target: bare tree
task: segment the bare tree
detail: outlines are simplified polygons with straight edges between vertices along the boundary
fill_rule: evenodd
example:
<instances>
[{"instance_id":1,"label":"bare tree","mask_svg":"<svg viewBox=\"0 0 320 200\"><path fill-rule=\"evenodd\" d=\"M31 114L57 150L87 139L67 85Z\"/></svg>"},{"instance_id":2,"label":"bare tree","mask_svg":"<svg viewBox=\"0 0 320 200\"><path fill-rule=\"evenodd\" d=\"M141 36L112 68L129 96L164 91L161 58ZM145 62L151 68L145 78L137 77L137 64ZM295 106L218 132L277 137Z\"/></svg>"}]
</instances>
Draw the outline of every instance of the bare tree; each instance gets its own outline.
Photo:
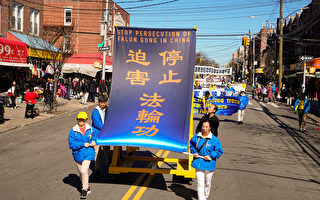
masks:
<instances>
[{"instance_id":1,"label":"bare tree","mask_svg":"<svg viewBox=\"0 0 320 200\"><path fill-rule=\"evenodd\" d=\"M201 52L197 52L195 56L195 65L206 66L210 66L219 67L219 64L215 62L216 61L209 58L208 57L204 52L200 51Z\"/></svg>"},{"instance_id":2,"label":"bare tree","mask_svg":"<svg viewBox=\"0 0 320 200\"><path fill-rule=\"evenodd\" d=\"M68 57L69 58L73 53L73 47L71 34L73 30L66 27L45 27L45 28L41 35L41 38L39 37L30 36L30 45L35 48L32 53L36 54L43 59L52 66L53 72L54 85L53 94L53 98L51 98L50 106L50 110L49 112L53 113L57 111L57 104L56 97L58 81L59 75L60 77L62 67Z\"/></svg>"}]
</instances>

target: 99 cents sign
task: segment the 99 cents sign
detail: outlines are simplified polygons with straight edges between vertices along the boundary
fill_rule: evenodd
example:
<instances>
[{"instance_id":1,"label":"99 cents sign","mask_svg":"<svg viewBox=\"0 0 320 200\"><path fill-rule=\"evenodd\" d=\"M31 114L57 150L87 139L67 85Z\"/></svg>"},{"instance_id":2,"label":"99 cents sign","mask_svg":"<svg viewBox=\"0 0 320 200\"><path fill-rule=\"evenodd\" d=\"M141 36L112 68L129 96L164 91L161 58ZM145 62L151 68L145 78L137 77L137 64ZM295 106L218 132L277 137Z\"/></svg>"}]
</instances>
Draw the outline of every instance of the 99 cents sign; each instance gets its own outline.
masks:
<instances>
[{"instance_id":1,"label":"99 cents sign","mask_svg":"<svg viewBox=\"0 0 320 200\"><path fill-rule=\"evenodd\" d=\"M4 62L21 63L26 63L27 61L27 56L28 52L26 44L22 42L10 40L8 39L0 38L0 62Z\"/></svg>"}]
</instances>

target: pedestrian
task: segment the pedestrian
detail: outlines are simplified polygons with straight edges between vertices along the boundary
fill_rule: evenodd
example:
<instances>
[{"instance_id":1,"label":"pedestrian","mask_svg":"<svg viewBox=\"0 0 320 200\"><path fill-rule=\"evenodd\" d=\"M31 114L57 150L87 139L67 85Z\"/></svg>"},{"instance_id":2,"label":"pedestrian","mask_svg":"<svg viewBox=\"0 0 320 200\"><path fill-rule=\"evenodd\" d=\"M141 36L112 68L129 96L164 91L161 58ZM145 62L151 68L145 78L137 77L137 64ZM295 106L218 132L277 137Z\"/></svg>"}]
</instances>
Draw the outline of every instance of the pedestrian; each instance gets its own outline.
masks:
<instances>
[{"instance_id":1,"label":"pedestrian","mask_svg":"<svg viewBox=\"0 0 320 200\"><path fill-rule=\"evenodd\" d=\"M13 109L17 108L16 104L16 100L18 88L15 81L13 81L11 86L8 91L9 96L11 101L11 105L12 109Z\"/></svg>"},{"instance_id":2,"label":"pedestrian","mask_svg":"<svg viewBox=\"0 0 320 200\"><path fill-rule=\"evenodd\" d=\"M294 108L295 108L295 112L298 114L299 124L299 130L302 132L306 132L306 120L307 114L309 111L311 107L310 102L306 97L306 94L304 93L299 96L301 97L296 100Z\"/></svg>"},{"instance_id":3,"label":"pedestrian","mask_svg":"<svg viewBox=\"0 0 320 200\"><path fill-rule=\"evenodd\" d=\"M97 84L96 79L92 79L89 83L89 96L88 101L93 102L95 102L95 98L98 85L97 87Z\"/></svg>"},{"instance_id":4,"label":"pedestrian","mask_svg":"<svg viewBox=\"0 0 320 200\"><path fill-rule=\"evenodd\" d=\"M107 97L111 96L110 95L111 87L111 78L110 78L106 81L107 93Z\"/></svg>"},{"instance_id":5,"label":"pedestrian","mask_svg":"<svg viewBox=\"0 0 320 200\"><path fill-rule=\"evenodd\" d=\"M101 80L99 87L100 94L98 95L105 96L107 95L107 89L106 85L105 80Z\"/></svg>"},{"instance_id":6,"label":"pedestrian","mask_svg":"<svg viewBox=\"0 0 320 200\"><path fill-rule=\"evenodd\" d=\"M211 131L217 138L218 136L219 119L215 114L218 110L218 106L214 104L211 104L208 109L208 114L204 115L200 120L196 128L196 132L194 133L198 133L201 132L202 128L202 125L204 121L209 121L210 123Z\"/></svg>"},{"instance_id":7,"label":"pedestrian","mask_svg":"<svg viewBox=\"0 0 320 200\"><path fill-rule=\"evenodd\" d=\"M35 88L31 87L24 97L26 101L26 108L25 115L25 119L28 119L30 117L32 119L34 118L34 107L36 103L36 99L40 97L39 96L35 91L34 93L34 89ZM30 116L29 115L30 112Z\"/></svg>"},{"instance_id":8,"label":"pedestrian","mask_svg":"<svg viewBox=\"0 0 320 200\"><path fill-rule=\"evenodd\" d=\"M272 98L273 94L272 87L271 83L269 83L267 89L267 97L269 101L268 102L268 103L272 102Z\"/></svg>"},{"instance_id":9,"label":"pedestrian","mask_svg":"<svg viewBox=\"0 0 320 200\"><path fill-rule=\"evenodd\" d=\"M83 78L81 81L81 85L82 97L82 102L80 102L84 105L87 105L88 98L89 92L89 86L87 81L85 81L87 80Z\"/></svg>"},{"instance_id":10,"label":"pedestrian","mask_svg":"<svg viewBox=\"0 0 320 200\"><path fill-rule=\"evenodd\" d=\"M68 77L68 80L65 85L66 85L67 94L67 98L70 102L71 98L73 85L71 77Z\"/></svg>"},{"instance_id":11,"label":"pedestrian","mask_svg":"<svg viewBox=\"0 0 320 200\"><path fill-rule=\"evenodd\" d=\"M262 94L263 102L265 102L265 97L267 97L267 88L266 87L262 85Z\"/></svg>"},{"instance_id":12,"label":"pedestrian","mask_svg":"<svg viewBox=\"0 0 320 200\"><path fill-rule=\"evenodd\" d=\"M238 113L238 120L237 124L243 124L243 120L246 107L248 105L249 101L248 95L244 93L246 92L245 91L241 91L238 97L239 97L240 103Z\"/></svg>"},{"instance_id":13,"label":"pedestrian","mask_svg":"<svg viewBox=\"0 0 320 200\"><path fill-rule=\"evenodd\" d=\"M195 168L196 172L197 188L198 196L198 200L204 200L208 199L210 192L211 186L211 182L214 171L216 168L216 161L223 153L222 145L218 138L213 135L211 131L210 122L205 120L202 125L202 130L198 134L194 135L190 141L190 147L191 153L195 156L191 166Z\"/></svg>"},{"instance_id":14,"label":"pedestrian","mask_svg":"<svg viewBox=\"0 0 320 200\"><path fill-rule=\"evenodd\" d=\"M89 185L89 168L90 164L94 159L95 154L94 150L95 140L96 135L90 125L85 122L88 120L87 113L83 112L79 112L77 119L77 124L73 127L69 133L68 139L69 143L69 148L72 149L72 154L79 172L81 181L82 183L82 187L81 191L80 198L86 198L87 194L91 192Z\"/></svg>"},{"instance_id":15,"label":"pedestrian","mask_svg":"<svg viewBox=\"0 0 320 200\"><path fill-rule=\"evenodd\" d=\"M287 93L287 89L284 83L281 88L281 101L284 102L285 102L286 97Z\"/></svg>"},{"instance_id":16,"label":"pedestrian","mask_svg":"<svg viewBox=\"0 0 320 200\"><path fill-rule=\"evenodd\" d=\"M107 110L107 98L104 96L100 96L98 100L98 106L93 110L91 120L92 118L92 127L96 129L98 135L104 124L106 116ZM99 177L100 176L102 171L101 164L101 157L103 153L105 156L106 161L107 165L110 163L111 159L110 150L110 146L102 146L96 145L94 146L95 152L95 177Z\"/></svg>"},{"instance_id":17,"label":"pedestrian","mask_svg":"<svg viewBox=\"0 0 320 200\"><path fill-rule=\"evenodd\" d=\"M255 98L257 91L257 85L254 85L252 91L252 99L255 100Z\"/></svg>"}]
</instances>

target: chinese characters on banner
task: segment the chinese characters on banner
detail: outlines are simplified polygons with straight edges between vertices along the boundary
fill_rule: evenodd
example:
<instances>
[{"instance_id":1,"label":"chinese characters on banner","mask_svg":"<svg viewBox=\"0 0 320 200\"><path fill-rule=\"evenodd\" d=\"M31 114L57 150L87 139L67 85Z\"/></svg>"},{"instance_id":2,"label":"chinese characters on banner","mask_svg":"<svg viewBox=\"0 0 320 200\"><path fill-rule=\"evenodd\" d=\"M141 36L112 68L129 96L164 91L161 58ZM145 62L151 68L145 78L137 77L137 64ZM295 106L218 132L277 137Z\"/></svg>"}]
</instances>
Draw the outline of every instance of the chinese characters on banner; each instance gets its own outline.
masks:
<instances>
[{"instance_id":1,"label":"chinese characters on banner","mask_svg":"<svg viewBox=\"0 0 320 200\"><path fill-rule=\"evenodd\" d=\"M27 46L25 43L18 41L11 40L3 38L0 38L0 62L19 63L27 63L27 59L28 51Z\"/></svg>"},{"instance_id":2,"label":"chinese characters on banner","mask_svg":"<svg viewBox=\"0 0 320 200\"><path fill-rule=\"evenodd\" d=\"M110 104L104 126L98 135L97 144L103 145L134 146L156 148L180 152L187 151L190 117L192 101L193 73L195 60L195 29L154 29L123 27L116 27L114 41L114 61L110 99Z\"/></svg>"}]
</instances>

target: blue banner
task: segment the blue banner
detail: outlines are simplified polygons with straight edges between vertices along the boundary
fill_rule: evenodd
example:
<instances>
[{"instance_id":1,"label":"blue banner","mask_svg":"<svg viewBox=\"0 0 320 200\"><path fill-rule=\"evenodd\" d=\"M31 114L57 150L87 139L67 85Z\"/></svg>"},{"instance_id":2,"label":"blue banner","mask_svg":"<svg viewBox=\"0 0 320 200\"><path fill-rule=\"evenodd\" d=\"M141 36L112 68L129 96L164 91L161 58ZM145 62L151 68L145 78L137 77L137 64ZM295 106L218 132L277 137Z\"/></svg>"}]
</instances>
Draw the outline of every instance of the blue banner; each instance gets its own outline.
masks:
<instances>
[{"instance_id":1,"label":"blue banner","mask_svg":"<svg viewBox=\"0 0 320 200\"><path fill-rule=\"evenodd\" d=\"M113 69L112 82L109 107L104 126L98 135L97 144L102 145L134 146L156 148L179 152L183 152L187 150L188 142L190 117L192 105L193 74L195 59L195 43L196 33L195 29L156 29L124 27L115 27Z\"/></svg>"},{"instance_id":2,"label":"blue banner","mask_svg":"<svg viewBox=\"0 0 320 200\"><path fill-rule=\"evenodd\" d=\"M238 97L234 96L210 96L212 97L208 98L205 110L203 107L203 103L201 98L196 98L195 96L193 111L194 114L206 114L207 112L207 108L212 104L214 104L218 106L218 110L216 113L216 115L223 115L230 116L235 113L239 110L240 101Z\"/></svg>"}]
</instances>

